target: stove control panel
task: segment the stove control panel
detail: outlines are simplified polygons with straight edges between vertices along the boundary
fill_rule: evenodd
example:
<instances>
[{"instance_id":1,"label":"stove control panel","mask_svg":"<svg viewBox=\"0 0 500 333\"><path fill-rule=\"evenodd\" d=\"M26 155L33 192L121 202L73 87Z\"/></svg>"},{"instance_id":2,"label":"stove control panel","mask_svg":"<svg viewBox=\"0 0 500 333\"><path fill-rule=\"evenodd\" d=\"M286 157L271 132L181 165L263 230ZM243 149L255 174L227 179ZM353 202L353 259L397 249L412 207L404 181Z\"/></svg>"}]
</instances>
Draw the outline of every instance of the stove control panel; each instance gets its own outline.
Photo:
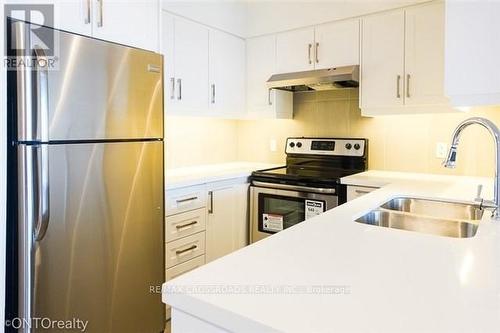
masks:
<instances>
[{"instance_id":1,"label":"stove control panel","mask_svg":"<svg viewBox=\"0 0 500 333\"><path fill-rule=\"evenodd\" d=\"M365 156L366 144L366 140L362 139L345 139L323 138L288 138L286 145L286 154L326 155L339 156L348 156L361 157Z\"/></svg>"}]
</instances>

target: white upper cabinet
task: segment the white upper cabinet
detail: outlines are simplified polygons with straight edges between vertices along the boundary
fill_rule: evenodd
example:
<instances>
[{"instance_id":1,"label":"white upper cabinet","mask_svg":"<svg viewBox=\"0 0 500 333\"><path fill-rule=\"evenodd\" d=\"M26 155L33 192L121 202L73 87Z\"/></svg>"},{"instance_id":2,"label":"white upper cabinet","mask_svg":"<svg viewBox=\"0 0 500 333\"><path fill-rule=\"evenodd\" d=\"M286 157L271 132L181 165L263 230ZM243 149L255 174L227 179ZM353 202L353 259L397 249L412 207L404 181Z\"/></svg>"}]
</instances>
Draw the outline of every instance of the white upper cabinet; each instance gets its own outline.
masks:
<instances>
[{"instance_id":1,"label":"white upper cabinet","mask_svg":"<svg viewBox=\"0 0 500 333\"><path fill-rule=\"evenodd\" d=\"M159 0L133 0L129 1L121 0L47 0L42 3L54 5L54 21L52 25L47 22L37 22L59 29L126 45L159 52L159 28L158 24L159 18ZM36 4L37 2L25 0L11 0L7 3L18 4Z\"/></svg>"},{"instance_id":2,"label":"white upper cabinet","mask_svg":"<svg viewBox=\"0 0 500 333\"><path fill-rule=\"evenodd\" d=\"M321 25L315 28L315 38L314 53L315 69L355 65L359 64L359 19L352 20L347 20Z\"/></svg>"},{"instance_id":3,"label":"white upper cabinet","mask_svg":"<svg viewBox=\"0 0 500 333\"><path fill-rule=\"evenodd\" d=\"M405 14L403 10L399 10L363 18L362 27L361 78L361 108L376 107L402 106L404 102L404 35Z\"/></svg>"},{"instance_id":4,"label":"white upper cabinet","mask_svg":"<svg viewBox=\"0 0 500 333\"><path fill-rule=\"evenodd\" d=\"M206 114L208 106L208 43L209 29L204 26L170 14L162 11L162 30L161 51L164 56L164 67L165 71L164 84L165 107L167 113L173 113L189 115L193 115Z\"/></svg>"},{"instance_id":5,"label":"white upper cabinet","mask_svg":"<svg viewBox=\"0 0 500 333\"><path fill-rule=\"evenodd\" d=\"M92 1L84 0L54 0L55 28L63 30L88 36L92 36Z\"/></svg>"},{"instance_id":6,"label":"white upper cabinet","mask_svg":"<svg viewBox=\"0 0 500 333\"><path fill-rule=\"evenodd\" d=\"M149 50L158 51L159 22L159 4L158 0L134 0L130 1L118 0L94 0L93 5L93 33L94 37L119 43Z\"/></svg>"},{"instance_id":7,"label":"white upper cabinet","mask_svg":"<svg viewBox=\"0 0 500 333\"><path fill-rule=\"evenodd\" d=\"M444 74L445 58L445 18L444 3L440 1L435 1L430 3L366 17L362 21L361 79L360 106L364 115L400 114L419 113L446 112L457 111L449 107L449 102L445 92Z\"/></svg>"},{"instance_id":8,"label":"white upper cabinet","mask_svg":"<svg viewBox=\"0 0 500 333\"><path fill-rule=\"evenodd\" d=\"M266 83L272 74L276 73L276 35L267 35L269 36L258 37L247 39L246 46L246 55L247 61L246 65L247 85L247 107L249 112L257 114L271 112L271 98L269 89L267 87Z\"/></svg>"},{"instance_id":9,"label":"white upper cabinet","mask_svg":"<svg viewBox=\"0 0 500 333\"><path fill-rule=\"evenodd\" d=\"M444 32L445 20L444 3L440 2L436 2L426 5L408 8L406 12L405 63L405 105L432 105L447 104L448 100L445 96L444 87L444 74L445 30Z\"/></svg>"},{"instance_id":10,"label":"white upper cabinet","mask_svg":"<svg viewBox=\"0 0 500 333\"><path fill-rule=\"evenodd\" d=\"M205 116L212 116L230 118L241 118L245 108L245 40L227 33L216 30L166 12L162 11L161 51L164 56L164 64L165 72L164 83L165 109L167 113L174 113L178 115Z\"/></svg>"},{"instance_id":11,"label":"white upper cabinet","mask_svg":"<svg viewBox=\"0 0 500 333\"><path fill-rule=\"evenodd\" d=\"M459 106L492 105L500 105L500 68L499 64L500 54L500 21L498 15L500 11L500 2L494 1L478 0L480 1L446 1L446 33L445 84L446 92L450 99L452 105Z\"/></svg>"},{"instance_id":12,"label":"white upper cabinet","mask_svg":"<svg viewBox=\"0 0 500 333\"><path fill-rule=\"evenodd\" d=\"M90 36L92 35L92 14L93 0L47 0L43 1L43 5L53 5L54 13L54 20L52 23L46 20L41 15L37 15L31 18L32 22L35 23L44 25L74 33ZM31 0L7 0L6 4L13 4L28 5L38 3ZM15 19L28 20L30 18L16 16ZM43 20L43 22L38 21L37 18ZM21 14L21 11L16 14Z\"/></svg>"},{"instance_id":13,"label":"white upper cabinet","mask_svg":"<svg viewBox=\"0 0 500 333\"><path fill-rule=\"evenodd\" d=\"M221 116L237 116L244 110L245 106L245 40L226 33L211 29L209 35L209 105L212 113Z\"/></svg>"},{"instance_id":14,"label":"white upper cabinet","mask_svg":"<svg viewBox=\"0 0 500 333\"><path fill-rule=\"evenodd\" d=\"M209 32L207 28L203 26L181 18L176 17L174 31L174 58L169 60L174 62L175 77L176 107L181 109L181 112L206 112L208 100L208 36Z\"/></svg>"},{"instance_id":15,"label":"white upper cabinet","mask_svg":"<svg viewBox=\"0 0 500 333\"><path fill-rule=\"evenodd\" d=\"M276 73L276 35L263 36L247 39L246 48L246 74L247 80L246 89L247 110L249 118L267 118L290 119L293 117L293 93L274 89L269 90L266 83L272 74Z\"/></svg>"},{"instance_id":16,"label":"white upper cabinet","mask_svg":"<svg viewBox=\"0 0 500 333\"><path fill-rule=\"evenodd\" d=\"M306 28L277 34L276 49L277 55L276 59L277 69L276 67L277 73L281 73L303 71L314 69L314 28Z\"/></svg>"}]
</instances>

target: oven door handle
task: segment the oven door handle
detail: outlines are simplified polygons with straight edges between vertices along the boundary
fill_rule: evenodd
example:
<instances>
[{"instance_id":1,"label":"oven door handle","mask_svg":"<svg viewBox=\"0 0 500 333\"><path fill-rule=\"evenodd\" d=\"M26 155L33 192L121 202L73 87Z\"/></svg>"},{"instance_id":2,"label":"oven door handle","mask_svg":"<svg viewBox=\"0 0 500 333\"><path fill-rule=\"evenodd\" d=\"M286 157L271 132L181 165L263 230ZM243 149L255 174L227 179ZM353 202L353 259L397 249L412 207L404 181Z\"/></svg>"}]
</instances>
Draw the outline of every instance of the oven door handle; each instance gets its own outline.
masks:
<instances>
[{"instance_id":1,"label":"oven door handle","mask_svg":"<svg viewBox=\"0 0 500 333\"><path fill-rule=\"evenodd\" d=\"M254 186L269 188L289 190L308 192L326 194L335 194L337 189L333 188L320 188L303 186L289 185L285 184L271 183L256 181L251 181Z\"/></svg>"}]
</instances>

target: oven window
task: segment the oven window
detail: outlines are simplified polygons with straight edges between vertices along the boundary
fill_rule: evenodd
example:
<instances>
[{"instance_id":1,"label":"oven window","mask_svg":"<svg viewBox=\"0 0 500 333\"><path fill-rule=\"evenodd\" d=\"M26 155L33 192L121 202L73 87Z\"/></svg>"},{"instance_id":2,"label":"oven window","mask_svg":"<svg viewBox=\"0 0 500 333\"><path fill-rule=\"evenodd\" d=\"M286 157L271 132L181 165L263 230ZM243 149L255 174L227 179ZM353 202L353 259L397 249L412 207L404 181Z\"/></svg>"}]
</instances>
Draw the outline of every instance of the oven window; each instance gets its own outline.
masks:
<instances>
[{"instance_id":1,"label":"oven window","mask_svg":"<svg viewBox=\"0 0 500 333\"><path fill-rule=\"evenodd\" d=\"M259 195L259 209L258 216L259 220L258 227L259 231L269 233L275 233L292 226L305 220L306 215L305 206L305 199L303 198L290 197L261 193ZM325 201L315 201L322 204L324 208Z\"/></svg>"}]
</instances>

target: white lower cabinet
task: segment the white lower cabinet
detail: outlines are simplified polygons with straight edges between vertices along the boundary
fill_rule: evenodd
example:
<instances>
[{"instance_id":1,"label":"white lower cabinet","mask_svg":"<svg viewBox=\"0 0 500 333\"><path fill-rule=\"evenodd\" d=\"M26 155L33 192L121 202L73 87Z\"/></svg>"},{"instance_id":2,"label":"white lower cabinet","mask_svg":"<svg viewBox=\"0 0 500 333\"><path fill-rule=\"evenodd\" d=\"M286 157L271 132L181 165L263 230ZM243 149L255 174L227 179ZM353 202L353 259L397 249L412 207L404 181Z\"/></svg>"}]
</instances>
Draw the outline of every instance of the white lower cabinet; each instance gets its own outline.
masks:
<instances>
[{"instance_id":1,"label":"white lower cabinet","mask_svg":"<svg viewBox=\"0 0 500 333\"><path fill-rule=\"evenodd\" d=\"M347 188L347 201L350 201L357 198L369 193L377 189L378 189L378 187L374 187L358 186L348 185Z\"/></svg>"},{"instance_id":2,"label":"white lower cabinet","mask_svg":"<svg viewBox=\"0 0 500 333\"><path fill-rule=\"evenodd\" d=\"M166 220L165 235L166 242L174 241L174 240L188 236L205 230L206 222L206 211L205 207L183 213L181 213L171 216L167 216Z\"/></svg>"},{"instance_id":3,"label":"white lower cabinet","mask_svg":"<svg viewBox=\"0 0 500 333\"><path fill-rule=\"evenodd\" d=\"M208 185L208 213L206 235L207 239L206 248L206 260L209 262L228 254L243 247L248 244L248 222L247 213L248 183L244 182L221 182Z\"/></svg>"},{"instance_id":4,"label":"white lower cabinet","mask_svg":"<svg viewBox=\"0 0 500 333\"><path fill-rule=\"evenodd\" d=\"M247 211L248 187L247 178L245 177L204 184L199 184L183 188L168 190L166 194L165 243L165 255L166 281L170 280L229 253L248 245L248 222ZM170 306L166 307L166 318L170 320Z\"/></svg>"},{"instance_id":5,"label":"white lower cabinet","mask_svg":"<svg viewBox=\"0 0 500 333\"><path fill-rule=\"evenodd\" d=\"M189 260L205 253L205 232L201 232L167 243L166 248L166 267L169 268Z\"/></svg>"},{"instance_id":6,"label":"white lower cabinet","mask_svg":"<svg viewBox=\"0 0 500 333\"><path fill-rule=\"evenodd\" d=\"M202 255L185 262L184 262L166 270L166 281L173 279L183 274L193 270L205 264L205 255ZM167 305L166 308L166 317L168 320L171 316L171 307Z\"/></svg>"}]
</instances>

